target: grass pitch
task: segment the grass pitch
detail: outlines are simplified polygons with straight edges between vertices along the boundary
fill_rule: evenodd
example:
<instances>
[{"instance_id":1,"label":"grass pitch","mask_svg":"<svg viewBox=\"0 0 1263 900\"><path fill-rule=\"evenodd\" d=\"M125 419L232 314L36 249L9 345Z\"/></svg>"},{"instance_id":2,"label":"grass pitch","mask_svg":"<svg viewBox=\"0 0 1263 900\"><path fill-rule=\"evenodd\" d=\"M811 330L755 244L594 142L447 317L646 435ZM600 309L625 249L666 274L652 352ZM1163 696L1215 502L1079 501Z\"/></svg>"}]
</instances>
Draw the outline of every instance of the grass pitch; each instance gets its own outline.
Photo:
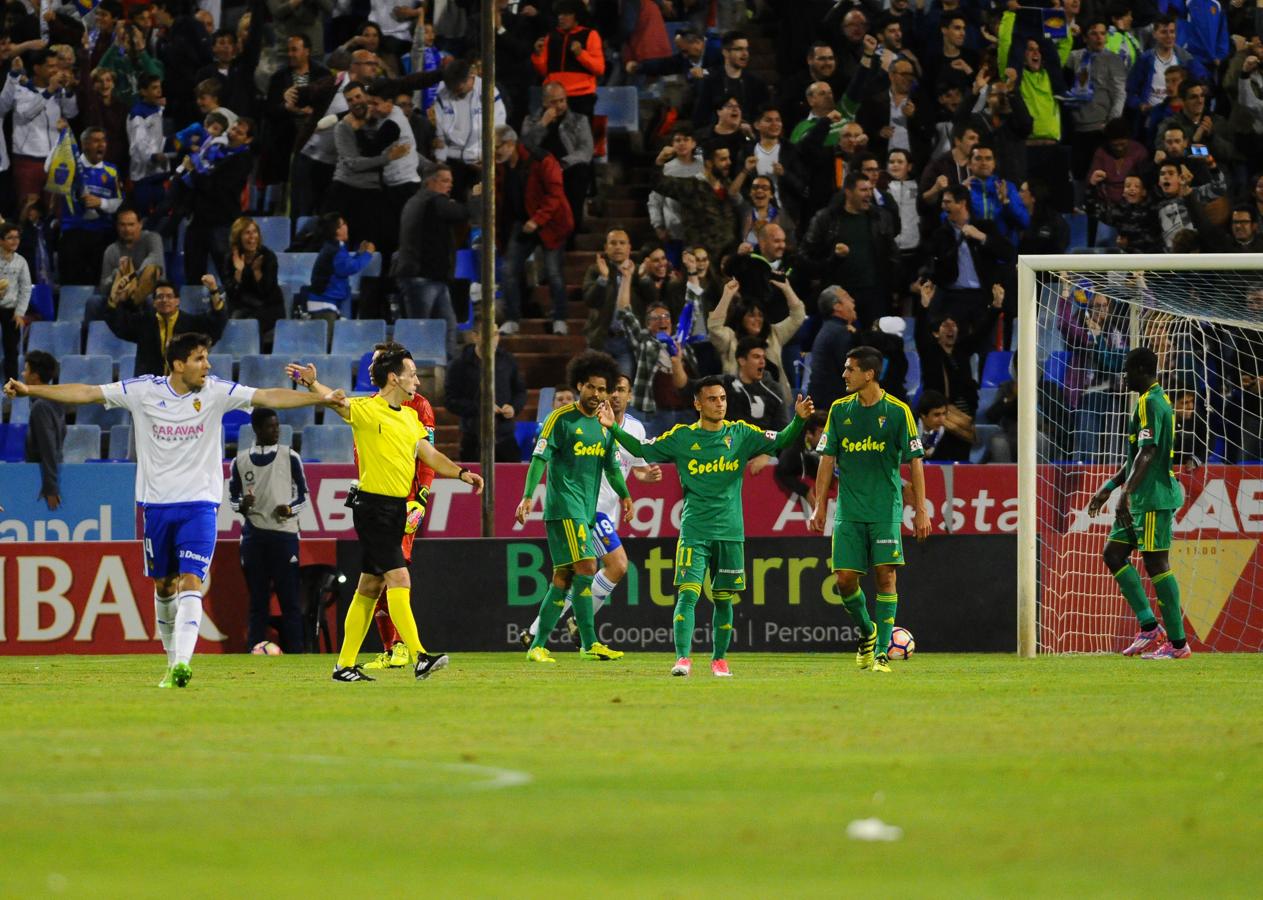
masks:
<instances>
[{"instance_id":1,"label":"grass pitch","mask_svg":"<svg viewBox=\"0 0 1263 900\"><path fill-rule=\"evenodd\" d=\"M526 666L519 653L457 655L449 669L420 684L406 671L386 672L374 685L330 682L331 657L199 656L189 689L159 691L160 657L0 658L0 848L0 896L170 897L355 896L537 896L579 892L620 896L983 896L1255 895L1263 881L1263 658L1202 654L1187 662L1150 663L1123 659L920 655L885 677L855 671L851 656L735 654L732 680L713 679L701 654L691 679L671 679L667 657L639 655L614 664L582 663L566 654L555 667ZM870 843L847 839L847 823L871 816L903 828L901 841Z\"/></svg>"}]
</instances>

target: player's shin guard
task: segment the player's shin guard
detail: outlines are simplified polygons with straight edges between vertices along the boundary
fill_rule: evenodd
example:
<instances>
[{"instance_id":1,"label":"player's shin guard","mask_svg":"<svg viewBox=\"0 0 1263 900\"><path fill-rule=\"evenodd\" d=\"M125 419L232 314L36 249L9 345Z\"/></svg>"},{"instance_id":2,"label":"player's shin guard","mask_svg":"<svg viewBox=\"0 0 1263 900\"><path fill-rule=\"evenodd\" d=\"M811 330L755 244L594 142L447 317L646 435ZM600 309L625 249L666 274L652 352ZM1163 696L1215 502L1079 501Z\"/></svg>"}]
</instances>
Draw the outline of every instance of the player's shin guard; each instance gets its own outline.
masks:
<instances>
[{"instance_id":1,"label":"player's shin guard","mask_svg":"<svg viewBox=\"0 0 1263 900\"><path fill-rule=\"evenodd\" d=\"M374 612L374 621L377 627L384 651L389 651L394 644L402 640L399 633L395 627L390 614L385 589L382 595L378 600Z\"/></svg>"},{"instance_id":2,"label":"player's shin guard","mask_svg":"<svg viewBox=\"0 0 1263 900\"><path fill-rule=\"evenodd\" d=\"M591 585L593 581L593 576L575 574L570 591L570 599L574 612L575 621L578 626L582 648L586 650L596 642Z\"/></svg>"},{"instance_id":3,"label":"player's shin guard","mask_svg":"<svg viewBox=\"0 0 1263 900\"><path fill-rule=\"evenodd\" d=\"M1178 583L1173 572L1169 570L1156 576L1152 580L1169 641L1178 649L1184 645L1186 638Z\"/></svg>"},{"instance_id":4,"label":"player's shin guard","mask_svg":"<svg viewBox=\"0 0 1263 900\"><path fill-rule=\"evenodd\" d=\"M691 646L695 625L695 608L700 592L700 585L691 584L682 586L679 590L673 618L674 640L677 658L688 658L691 654Z\"/></svg>"},{"instance_id":5,"label":"player's shin guard","mask_svg":"<svg viewBox=\"0 0 1263 900\"><path fill-rule=\"evenodd\" d=\"M881 655L886 654L889 647L894 626L897 606L897 594L877 593L876 598L876 615L877 635L876 654Z\"/></svg>"},{"instance_id":6,"label":"player's shin guard","mask_svg":"<svg viewBox=\"0 0 1263 900\"><path fill-rule=\"evenodd\" d=\"M610 580L602 569L594 578L592 586L592 606L594 615L600 610L618 583Z\"/></svg>"},{"instance_id":7,"label":"player's shin guard","mask_svg":"<svg viewBox=\"0 0 1263 900\"><path fill-rule=\"evenodd\" d=\"M161 596L155 591L154 599L155 607L155 618L159 637L166 653L168 666L174 665L175 660L174 655L175 647L174 634L177 611L177 596L165 597Z\"/></svg>"},{"instance_id":8,"label":"player's shin guard","mask_svg":"<svg viewBox=\"0 0 1263 900\"><path fill-rule=\"evenodd\" d=\"M868 636L874 633L875 626L868 613L866 598L862 590L857 588L853 595L843 598L843 603L854 624L860 628L864 636Z\"/></svg>"},{"instance_id":9,"label":"player's shin guard","mask_svg":"<svg viewBox=\"0 0 1263 900\"><path fill-rule=\"evenodd\" d=\"M386 594L390 617L401 638L408 648L414 659L417 655L425 652L420 640L418 630L411 607L409 587L393 587L387 589Z\"/></svg>"},{"instance_id":10,"label":"player's shin guard","mask_svg":"<svg viewBox=\"0 0 1263 900\"><path fill-rule=\"evenodd\" d=\"M551 583L540 606L538 619L539 625L530 649L545 646L563 611L565 604L565 590Z\"/></svg>"},{"instance_id":11,"label":"player's shin guard","mask_svg":"<svg viewBox=\"0 0 1263 900\"><path fill-rule=\"evenodd\" d=\"M730 592L716 592L713 597L714 604L712 620L714 645L713 659L720 660L725 658L732 639L734 616L733 603L736 596Z\"/></svg>"},{"instance_id":12,"label":"player's shin guard","mask_svg":"<svg viewBox=\"0 0 1263 900\"><path fill-rule=\"evenodd\" d=\"M1148 600L1141 578L1135 567L1128 563L1113 574L1123 596L1134 612L1142 630L1148 631L1157 625L1157 621Z\"/></svg>"},{"instance_id":13,"label":"player's shin guard","mask_svg":"<svg viewBox=\"0 0 1263 900\"><path fill-rule=\"evenodd\" d=\"M176 598L176 609L174 635L174 664L188 664L194 654L202 617L202 593L198 591L181 591Z\"/></svg>"},{"instance_id":14,"label":"player's shin guard","mask_svg":"<svg viewBox=\"0 0 1263 900\"><path fill-rule=\"evenodd\" d=\"M376 598L366 596L356 591L347 612L344 624L344 640L336 663L339 668L354 666L363 641L372 623L373 612L376 605Z\"/></svg>"}]
</instances>

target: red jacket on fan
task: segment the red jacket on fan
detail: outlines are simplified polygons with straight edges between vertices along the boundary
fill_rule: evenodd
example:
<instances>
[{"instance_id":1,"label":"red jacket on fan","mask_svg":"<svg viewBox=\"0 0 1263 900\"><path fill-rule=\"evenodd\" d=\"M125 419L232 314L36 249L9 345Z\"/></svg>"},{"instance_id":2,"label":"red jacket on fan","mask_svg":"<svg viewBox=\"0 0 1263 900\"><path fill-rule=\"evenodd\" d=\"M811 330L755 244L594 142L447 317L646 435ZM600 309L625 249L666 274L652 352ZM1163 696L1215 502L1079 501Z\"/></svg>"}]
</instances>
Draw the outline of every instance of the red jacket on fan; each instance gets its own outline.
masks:
<instances>
[{"instance_id":1,"label":"red jacket on fan","mask_svg":"<svg viewBox=\"0 0 1263 900\"><path fill-rule=\"evenodd\" d=\"M542 150L532 153L520 142L517 147L517 161L513 168L527 167L524 202L529 219L536 224L541 244L549 251L563 246L575 227L574 217L565 193L561 166L553 155ZM496 165L496 184L497 217L508 229L513 223L509 221L505 210L506 202L504 196L507 165Z\"/></svg>"},{"instance_id":2,"label":"red jacket on fan","mask_svg":"<svg viewBox=\"0 0 1263 900\"><path fill-rule=\"evenodd\" d=\"M606 71L601 38L595 30L583 27L577 27L566 33L557 28L550 32L543 47L530 58L542 81L557 81L565 87L568 97L596 94L597 80ZM571 45L577 42L583 48L576 54Z\"/></svg>"}]
</instances>

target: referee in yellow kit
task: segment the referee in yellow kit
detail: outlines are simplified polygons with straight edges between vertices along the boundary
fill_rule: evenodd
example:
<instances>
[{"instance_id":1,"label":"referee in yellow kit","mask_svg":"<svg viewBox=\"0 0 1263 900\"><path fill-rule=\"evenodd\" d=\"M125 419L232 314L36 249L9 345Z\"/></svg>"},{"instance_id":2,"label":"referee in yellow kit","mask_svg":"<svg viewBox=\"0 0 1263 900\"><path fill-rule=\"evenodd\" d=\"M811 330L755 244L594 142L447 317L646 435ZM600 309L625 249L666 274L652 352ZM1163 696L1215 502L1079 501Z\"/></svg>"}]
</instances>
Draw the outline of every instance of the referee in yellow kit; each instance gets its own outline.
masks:
<instances>
[{"instance_id":1,"label":"referee in yellow kit","mask_svg":"<svg viewBox=\"0 0 1263 900\"><path fill-rule=\"evenodd\" d=\"M357 655L372 621L376 601L385 585L389 613L414 662L415 679L422 680L448 664L448 655L427 653L421 643L410 603L410 575L401 547L406 524L407 502L418 458L441 476L458 478L482 493L482 477L450 460L427 440L428 432L413 409L403 404L416 393L419 380L412 356L405 348L382 351L371 364L370 375L379 392L371 397L351 399L332 409L351 424L358 453L359 489L353 501L353 522L362 549L362 572L344 624L344 640L332 678L340 682L373 681L356 663ZM315 392L327 390L317 382L314 366L288 366L291 375Z\"/></svg>"}]
</instances>

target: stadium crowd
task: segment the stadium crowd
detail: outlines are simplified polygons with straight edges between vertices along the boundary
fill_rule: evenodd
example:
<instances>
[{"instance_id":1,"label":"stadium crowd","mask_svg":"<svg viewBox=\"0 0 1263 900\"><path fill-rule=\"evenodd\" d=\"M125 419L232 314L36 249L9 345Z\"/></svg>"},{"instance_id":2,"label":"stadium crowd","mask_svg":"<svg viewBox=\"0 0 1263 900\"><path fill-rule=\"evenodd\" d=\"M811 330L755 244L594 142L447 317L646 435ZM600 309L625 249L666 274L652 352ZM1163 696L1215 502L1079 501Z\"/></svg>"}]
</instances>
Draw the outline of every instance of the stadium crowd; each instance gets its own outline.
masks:
<instances>
[{"instance_id":1,"label":"stadium crowd","mask_svg":"<svg viewBox=\"0 0 1263 900\"><path fill-rule=\"evenodd\" d=\"M631 406L652 436L693 417L690 385L709 373L725 375L732 409L770 428L784 426L800 389L823 411L845 390L839 371L849 349L870 344L887 356L882 385L918 410L932 461L1013 461L1017 438L1013 348L1017 254L1107 249L1117 252L1259 252L1263 196L1263 0L546 0L496 0L496 195L500 279L497 458L513 459L531 389L560 381L566 358L586 346L610 352L631 380ZM0 145L0 317L6 378L18 376L30 351L53 349L37 320L78 324L77 356L100 319L135 365L110 377L163 372L163 349L174 334L197 330L219 337L258 327L227 364L244 368L242 353L329 357L347 370L328 382L347 387L383 323L438 321L435 409L464 423L460 458L475 458L479 356L460 342L482 301L463 262L479 249L482 93L476 0L251 0L246 6L185 0L10 0L0 35L4 140ZM1059 455L1091 459L1097 448L1076 445L1112 411L1094 404L1120 386L1128 340L1109 299L1077 293L1059 305L1065 366L1040 387L1068 410ZM1240 411L1235 447L1263 431L1259 333L1241 332L1226 355L1225 388ZM346 320L383 321L348 362L336 353ZM282 343L283 322L294 319L328 323L312 345ZM631 91L632 126L611 111ZM788 471L803 466L800 447L786 455ZM57 376L45 358L32 369Z\"/></svg>"}]
</instances>

